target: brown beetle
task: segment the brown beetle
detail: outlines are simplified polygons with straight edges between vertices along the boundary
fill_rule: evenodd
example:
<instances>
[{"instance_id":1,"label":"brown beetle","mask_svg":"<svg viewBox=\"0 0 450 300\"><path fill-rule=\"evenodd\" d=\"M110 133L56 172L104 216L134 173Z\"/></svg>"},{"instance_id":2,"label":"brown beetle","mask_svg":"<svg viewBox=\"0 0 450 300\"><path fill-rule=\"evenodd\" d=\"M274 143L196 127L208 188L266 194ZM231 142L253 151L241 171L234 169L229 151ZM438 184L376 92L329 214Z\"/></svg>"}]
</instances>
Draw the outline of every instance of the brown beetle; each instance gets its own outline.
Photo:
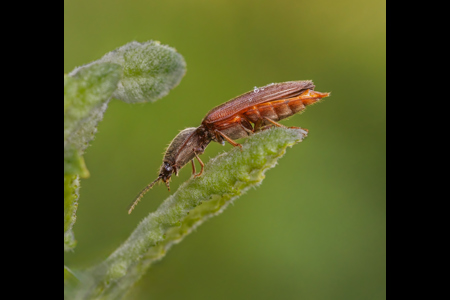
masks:
<instances>
[{"instance_id":1,"label":"brown beetle","mask_svg":"<svg viewBox=\"0 0 450 300\"><path fill-rule=\"evenodd\" d=\"M160 170L159 176L144 189L140 193L130 207L128 213L131 212L146 192L159 181L163 181L170 191L169 182L173 174L178 175L179 170L191 161L194 177L200 176L203 172L204 165L198 155L202 154L210 142L214 141L223 144L225 140L234 146L243 147L234 141L252 134L257 131L273 126L286 127L276 122L291 116L304 110L306 106L312 104L329 95L329 93L321 93L313 90L315 86L312 81L291 81L282 83L272 84L259 88L255 87L253 91L248 92L218 106L213 109L207 114L198 128L186 128L175 137L167 149ZM195 175L194 157L198 160L201 166L200 172Z\"/></svg>"}]
</instances>

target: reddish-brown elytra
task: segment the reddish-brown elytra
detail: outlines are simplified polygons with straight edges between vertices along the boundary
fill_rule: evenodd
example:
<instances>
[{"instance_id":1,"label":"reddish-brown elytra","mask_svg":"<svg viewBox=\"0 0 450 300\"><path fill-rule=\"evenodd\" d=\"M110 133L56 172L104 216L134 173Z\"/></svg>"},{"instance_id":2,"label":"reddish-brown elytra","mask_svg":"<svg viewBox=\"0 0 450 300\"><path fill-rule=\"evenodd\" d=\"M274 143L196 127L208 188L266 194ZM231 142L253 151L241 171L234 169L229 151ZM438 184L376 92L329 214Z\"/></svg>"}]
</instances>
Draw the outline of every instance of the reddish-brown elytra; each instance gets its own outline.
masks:
<instances>
[{"instance_id":1,"label":"reddish-brown elytra","mask_svg":"<svg viewBox=\"0 0 450 300\"><path fill-rule=\"evenodd\" d=\"M211 110L205 117L198 128L186 128L177 135L170 144L166 151L158 177L144 189L140 193L130 207L128 213L131 213L134 208L146 192L161 179L170 191L169 181L174 173L178 175L179 170L191 161L194 178L203 174L204 163L198 158L212 140L223 145L225 140L234 146L243 147L234 140L248 136L256 132L272 126L285 127L277 122L304 110L306 106L315 103L330 94L313 91L315 87L312 81L290 81L285 83L270 84L260 88L255 87L253 91L248 92L218 106ZM195 175L194 157L201 164L201 171Z\"/></svg>"}]
</instances>

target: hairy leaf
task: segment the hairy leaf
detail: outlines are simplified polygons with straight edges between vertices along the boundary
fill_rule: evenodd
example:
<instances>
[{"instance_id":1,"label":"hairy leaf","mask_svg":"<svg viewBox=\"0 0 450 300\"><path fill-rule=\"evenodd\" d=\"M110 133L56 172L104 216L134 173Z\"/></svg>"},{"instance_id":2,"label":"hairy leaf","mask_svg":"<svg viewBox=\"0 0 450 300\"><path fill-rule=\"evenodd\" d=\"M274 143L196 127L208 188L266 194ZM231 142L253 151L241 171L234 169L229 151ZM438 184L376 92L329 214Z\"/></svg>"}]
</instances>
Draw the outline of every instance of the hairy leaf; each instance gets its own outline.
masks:
<instances>
[{"instance_id":1,"label":"hairy leaf","mask_svg":"<svg viewBox=\"0 0 450 300\"><path fill-rule=\"evenodd\" d=\"M142 220L130 237L109 257L102 263L85 273L86 278L83 282L76 299L121 299L129 289L146 271L153 262L162 258L172 245L179 242L194 229L209 218L222 212L231 202L244 193L251 187L259 185L264 178L264 174L267 169L274 167L280 157L284 155L286 148L290 147L304 138L307 133L301 129L272 128L249 137L243 145L242 153L237 147L212 159L206 166L204 174L198 178L192 178L181 186L174 194L164 201L158 209Z\"/></svg>"},{"instance_id":2,"label":"hairy leaf","mask_svg":"<svg viewBox=\"0 0 450 300\"><path fill-rule=\"evenodd\" d=\"M110 63L100 63L84 68L72 76L64 75L64 148L73 148L79 151L83 152L86 148L89 142L93 137L95 133L97 124L102 118L108 102L113 93L116 89L122 74L122 69L119 65Z\"/></svg>"},{"instance_id":3,"label":"hairy leaf","mask_svg":"<svg viewBox=\"0 0 450 300\"><path fill-rule=\"evenodd\" d=\"M78 204L79 190L80 183L79 182L79 175L65 175L64 178L64 250L66 251L71 249L75 246L75 242L72 230L73 225L76 219L76 212Z\"/></svg>"},{"instance_id":4,"label":"hairy leaf","mask_svg":"<svg viewBox=\"0 0 450 300\"><path fill-rule=\"evenodd\" d=\"M122 69L118 64L102 63L88 67L71 76L64 75L64 250L67 251L71 249L75 246L75 241L72 229L76 219L76 212L78 203L79 191L79 177L88 177L89 173L85 165L82 155L96 131L97 124L102 118L108 102L111 98L112 94L116 88L122 73Z\"/></svg>"},{"instance_id":5,"label":"hairy leaf","mask_svg":"<svg viewBox=\"0 0 450 300\"><path fill-rule=\"evenodd\" d=\"M74 186L79 186L79 177L83 178L88 177L89 173L84 163L83 154L96 132L98 123L102 120L105 111L112 96L128 102L135 102L154 101L164 96L179 83L185 72L185 63L183 57L172 48L151 41L144 43L132 42L107 54L101 59L75 69L68 75L64 75L64 189L65 196L64 205L64 244L65 250L73 249L75 243L72 228L76 218L78 191Z\"/></svg>"},{"instance_id":6,"label":"hairy leaf","mask_svg":"<svg viewBox=\"0 0 450 300\"><path fill-rule=\"evenodd\" d=\"M116 91L114 92L113 97L130 103L154 101L163 97L169 93L169 91L179 84L186 71L186 64L183 57L174 49L166 45L162 45L156 41L150 41L142 43L134 41L106 54L100 59L87 65L74 70L72 73L76 73L82 69L101 62L109 62L121 65L123 69L123 76Z\"/></svg>"}]
</instances>

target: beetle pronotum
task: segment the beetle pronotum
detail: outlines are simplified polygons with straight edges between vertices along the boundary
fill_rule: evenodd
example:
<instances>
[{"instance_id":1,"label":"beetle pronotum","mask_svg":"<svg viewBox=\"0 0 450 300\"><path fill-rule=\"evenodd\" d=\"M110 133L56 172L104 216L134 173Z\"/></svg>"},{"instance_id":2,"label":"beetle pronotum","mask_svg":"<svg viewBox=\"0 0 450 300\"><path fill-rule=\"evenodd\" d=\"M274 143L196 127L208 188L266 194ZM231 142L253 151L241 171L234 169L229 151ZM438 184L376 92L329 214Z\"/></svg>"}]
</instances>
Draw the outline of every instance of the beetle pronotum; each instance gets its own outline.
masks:
<instances>
[{"instance_id":1,"label":"beetle pronotum","mask_svg":"<svg viewBox=\"0 0 450 300\"><path fill-rule=\"evenodd\" d=\"M161 179L170 191L170 178L174 173L178 175L179 170L191 161L194 177L200 176L203 172L204 165L199 157L211 141L223 144L227 140L231 145L243 147L234 140L248 136L257 131L265 129L271 126L286 127L276 122L305 110L305 106L313 104L331 93L323 93L314 91L314 85L312 81L291 81L281 83L267 85L241 95L218 106L207 113L200 126L196 128L186 128L177 135L170 144L166 151L158 177L140 192L130 207L128 213L130 213L149 189ZM194 162L195 157L201 165L200 173L196 174Z\"/></svg>"}]
</instances>

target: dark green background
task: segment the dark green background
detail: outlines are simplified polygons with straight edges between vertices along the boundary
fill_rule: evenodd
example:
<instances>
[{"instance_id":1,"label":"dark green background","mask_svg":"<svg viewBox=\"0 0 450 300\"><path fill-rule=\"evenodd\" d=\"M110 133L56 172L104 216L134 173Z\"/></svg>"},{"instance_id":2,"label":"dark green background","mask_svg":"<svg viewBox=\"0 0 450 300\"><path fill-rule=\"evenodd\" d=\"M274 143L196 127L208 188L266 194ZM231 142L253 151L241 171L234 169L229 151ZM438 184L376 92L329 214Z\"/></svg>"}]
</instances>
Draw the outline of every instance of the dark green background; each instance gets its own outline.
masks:
<instances>
[{"instance_id":1,"label":"dark green background","mask_svg":"<svg viewBox=\"0 0 450 300\"><path fill-rule=\"evenodd\" d=\"M277 167L267 172L263 184L240 198L221 215L210 220L169 251L165 258L153 266L126 299L385 299L386 268L386 153L386 105L385 2L348 0L290 1L202 1L85 0L64 2L64 73L70 72L76 66L87 63L130 41L158 40L177 49L187 61L187 72L180 84L166 97L152 104L127 104L113 99L85 158L91 177L82 181L77 221L74 230L78 244L74 252L65 254L65 264L74 269L85 267L101 261L122 243L142 218L155 209L169 194L163 186L154 187L130 216L126 213L127 206L144 186L156 177L165 147L181 129L198 125L206 113L215 106L253 88L273 82L313 79L319 92L332 92L331 97L284 122L287 126L301 126L309 129L309 137L302 143L287 151ZM203 157L204 161L231 147L211 143ZM190 176L191 168L186 168L172 182L173 191Z\"/></svg>"}]
</instances>

